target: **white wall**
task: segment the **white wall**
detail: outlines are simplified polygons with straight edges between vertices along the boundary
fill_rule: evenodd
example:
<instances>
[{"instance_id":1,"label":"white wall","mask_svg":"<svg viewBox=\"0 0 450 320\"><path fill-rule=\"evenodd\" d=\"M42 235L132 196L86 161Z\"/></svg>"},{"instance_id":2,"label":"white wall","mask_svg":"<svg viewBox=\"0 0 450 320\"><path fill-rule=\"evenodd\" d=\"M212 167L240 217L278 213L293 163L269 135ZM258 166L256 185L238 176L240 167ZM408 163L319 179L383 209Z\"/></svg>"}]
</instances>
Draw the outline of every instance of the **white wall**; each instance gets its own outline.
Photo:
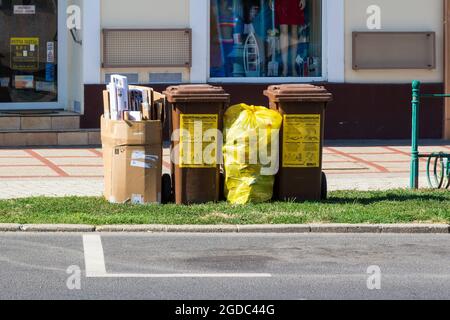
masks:
<instances>
[{"instance_id":1,"label":"white wall","mask_svg":"<svg viewBox=\"0 0 450 320\"><path fill-rule=\"evenodd\" d=\"M425 82L443 82L443 0L344 0L345 4L345 55L344 76L340 77L339 72L335 72L330 81L343 81L353 83L405 83L417 78ZM382 10L382 31L434 31L437 35L437 68L433 70L362 70L356 71L352 69L352 31L367 31L366 21L367 17L366 10L369 5L379 5ZM189 20L196 16L204 16L204 3L210 0L126 0L89 0L101 2L101 28L180 28L205 25L203 22ZM192 80L196 81L205 78L208 71L204 71L206 63L197 63L205 59L206 54L194 54L194 62ZM200 50L207 50L207 46L198 46L198 34L194 33L194 53ZM189 80L189 70L178 70L183 73L185 82ZM333 48L329 48L328 59L333 58ZM337 62L328 61L334 65L328 67L331 71ZM331 31L329 41L334 39ZM328 22L334 14L330 12ZM139 70L144 74L149 70ZM103 79L104 69L100 78ZM325 0L332 2L337 0ZM165 70L156 70L160 72ZM196 11L200 10L201 14Z\"/></svg>"},{"instance_id":2,"label":"white wall","mask_svg":"<svg viewBox=\"0 0 450 320\"><path fill-rule=\"evenodd\" d=\"M174 28L184 28L189 26L189 0L101 0L101 13L102 18L101 22L102 28L157 28L161 27Z\"/></svg>"},{"instance_id":3,"label":"white wall","mask_svg":"<svg viewBox=\"0 0 450 320\"><path fill-rule=\"evenodd\" d=\"M73 41L72 36L68 33L68 58L67 56L68 64L68 106L67 106L69 110L73 110L74 106L74 102L77 101L81 103L81 108L83 109L84 92L82 67L83 65L83 47ZM70 0L67 5L76 5L82 8L83 6L83 0ZM69 32L66 28L65 32Z\"/></svg>"},{"instance_id":4,"label":"white wall","mask_svg":"<svg viewBox=\"0 0 450 320\"><path fill-rule=\"evenodd\" d=\"M82 29L77 32L78 40L82 40L82 45L75 43L67 28L64 29L68 34L68 109L73 110L75 101L80 102L81 112L84 113L84 84L95 84L100 83L101 66L100 55L100 4L99 0L69 0L68 5L76 5L80 7L82 16Z\"/></svg>"},{"instance_id":5,"label":"white wall","mask_svg":"<svg viewBox=\"0 0 450 320\"><path fill-rule=\"evenodd\" d=\"M377 82L382 83L398 83L409 82L414 79L422 80L424 82L443 82L443 0L345 0L345 66L345 78L346 82L371 83ZM352 70L352 32L357 31L367 31L367 19L366 10L369 5L377 5L381 7L382 27L382 31L432 31L436 32L437 38L437 68L434 70L362 70L356 71Z\"/></svg>"},{"instance_id":6,"label":"white wall","mask_svg":"<svg viewBox=\"0 0 450 320\"><path fill-rule=\"evenodd\" d=\"M143 28L190 28L189 14L190 0L127 0L128 1L118 0L101 0L101 28ZM101 76L101 82L103 82L106 73L138 73L140 83L149 83L149 72L164 73L181 73L184 82L190 82L190 68L129 68L125 69L102 69ZM198 0L191 0L192 1L200 1Z\"/></svg>"}]
</instances>

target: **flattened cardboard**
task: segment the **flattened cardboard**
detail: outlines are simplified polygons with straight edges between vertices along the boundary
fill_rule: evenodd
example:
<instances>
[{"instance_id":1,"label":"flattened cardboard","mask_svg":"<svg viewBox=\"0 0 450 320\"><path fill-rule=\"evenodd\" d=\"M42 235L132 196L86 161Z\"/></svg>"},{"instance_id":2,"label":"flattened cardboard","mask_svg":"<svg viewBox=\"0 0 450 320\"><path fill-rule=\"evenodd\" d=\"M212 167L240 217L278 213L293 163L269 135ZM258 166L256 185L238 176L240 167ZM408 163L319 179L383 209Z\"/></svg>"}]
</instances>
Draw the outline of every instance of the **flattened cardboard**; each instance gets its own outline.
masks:
<instances>
[{"instance_id":1,"label":"flattened cardboard","mask_svg":"<svg viewBox=\"0 0 450 320\"><path fill-rule=\"evenodd\" d=\"M111 118L110 111L109 93L109 91L105 90L103 91L104 109L104 113L103 113L105 118L109 119Z\"/></svg>"},{"instance_id":2,"label":"flattened cardboard","mask_svg":"<svg viewBox=\"0 0 450 320\"><path fill-rule=\"evenodd\" d=\"M142 107L143 120L158 120L164 123L166 116L165 112L167 99L165 95L155 91L154 92L152 88L136 86L129 86L129 89L137 89L146 90L148 95L149 99L148 103L143 102ZM104 110L104 114L105 118L109 119L112 117L111 108L111 103L108 90L103 91Z\"/></svg>"},{"instance_id":3,"label":"flattened cardboard","mask_svg":"<svg viewBox=\"0 0 450 320\"><path fill-rule=\"evenodd\" d=\"M151 112L150 108L151 109L149 104L147 103L143 103L142 106L143 119L146 120L150 120L151 118Z\"/></svg>"}]
</instances>

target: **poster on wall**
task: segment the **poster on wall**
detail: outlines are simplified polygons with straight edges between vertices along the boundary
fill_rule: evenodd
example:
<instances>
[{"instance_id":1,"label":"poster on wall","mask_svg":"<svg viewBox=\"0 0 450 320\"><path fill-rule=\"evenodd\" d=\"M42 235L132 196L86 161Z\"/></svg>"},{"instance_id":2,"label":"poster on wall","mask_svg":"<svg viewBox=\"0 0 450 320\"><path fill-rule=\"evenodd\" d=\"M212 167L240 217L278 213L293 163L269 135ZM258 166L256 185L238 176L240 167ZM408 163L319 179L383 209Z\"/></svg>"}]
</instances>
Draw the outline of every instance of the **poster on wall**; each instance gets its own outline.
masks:
<instances>
[{"instance_id":1,"label":"poster on wall","mask_svg":"<svg viewBox=\"0 0 450 320\"><path fill-rule=\"evenodd\" d=\"M11 56L11 69L19 71L37 71L39 68L39 38L10 38Z\"/></svg>"}]
</instances>

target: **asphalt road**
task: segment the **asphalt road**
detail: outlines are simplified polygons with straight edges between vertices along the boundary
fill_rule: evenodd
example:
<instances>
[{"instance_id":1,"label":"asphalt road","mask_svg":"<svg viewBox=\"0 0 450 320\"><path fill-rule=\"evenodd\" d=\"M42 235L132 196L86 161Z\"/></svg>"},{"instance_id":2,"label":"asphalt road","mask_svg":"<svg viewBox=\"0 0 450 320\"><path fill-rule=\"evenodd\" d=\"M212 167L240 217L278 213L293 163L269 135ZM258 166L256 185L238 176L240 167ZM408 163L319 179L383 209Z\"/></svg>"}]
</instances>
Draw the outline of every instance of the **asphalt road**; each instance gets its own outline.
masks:
<instances>
[{"instance_id":1,"label":"asphalt road","mask_svg":"<svg viewBox=\"0 0 450 320\"><path fill-rule=\"evenodd\" d=\"M104 234L91 236L90 242L80 234L43 234L5 233L0 235L0 299L219 299L225 300L260 299L450 299L450 237L446 235L253 235L149 234ZM107 274L93 274L86 278L86 265L90 269L101 268L103 261L91 246L97 241L102 243L104 262ZM381 290L368 290L367 280L371 275L367 273L370 266L377 266L381 272L381 278L371 278L371 284L377 284L380 279ZM72 266L72 274L67 274L67 269ZM81 271L81 277L77 273L77 265Z\"/></svg>"}]
</instances>

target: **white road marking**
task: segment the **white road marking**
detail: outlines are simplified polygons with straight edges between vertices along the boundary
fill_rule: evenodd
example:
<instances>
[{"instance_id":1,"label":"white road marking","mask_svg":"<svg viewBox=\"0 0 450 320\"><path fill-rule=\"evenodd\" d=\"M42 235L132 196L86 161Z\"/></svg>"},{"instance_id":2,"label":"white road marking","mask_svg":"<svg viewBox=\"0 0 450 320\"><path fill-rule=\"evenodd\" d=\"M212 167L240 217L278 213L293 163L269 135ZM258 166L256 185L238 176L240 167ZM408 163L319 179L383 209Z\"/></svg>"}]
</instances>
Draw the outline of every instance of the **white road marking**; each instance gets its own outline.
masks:
<instances>
[{"instance_id":1,"label":"white road marking","mask_svg":"<svg viewBox=\"0 0 450 320\"><path fill-rule=\"evenodd\" d=\"M230 274L225 273L221 274L222 273L213 274L215 273L209 274L193 274L189 273L183 274L116 274L110 273L112 274L107 274L88 277L89 278L270 278L273 276L270 274L252 274L228 273Z\"/></svg>"},{"instance_id":2,"label":"white road marking","mask_svg":"<svg viewBox=\"0 0 450 320\"><path fill-rule=\"evenodd\" d=\"M100 235L83 235L83 242L85 262L86 274L86 278L269 278L273 275L266 273L210 273L200 274L192 273L170 274L131 274L125 273L107 273L106 268L103 249Z\"/></svg>"},{"instance_id":3,"label":"white road marking","mask_svg":"<svg viewBox=\"0 0 450 320\"><path fill-rule=\"evenodd\" d=\"M85 259L86 277L99 277L103 276L107 274L106 269L102 244L100 235L84 235L83 238L84 255Z\"/></svg>"}]
</instances>

